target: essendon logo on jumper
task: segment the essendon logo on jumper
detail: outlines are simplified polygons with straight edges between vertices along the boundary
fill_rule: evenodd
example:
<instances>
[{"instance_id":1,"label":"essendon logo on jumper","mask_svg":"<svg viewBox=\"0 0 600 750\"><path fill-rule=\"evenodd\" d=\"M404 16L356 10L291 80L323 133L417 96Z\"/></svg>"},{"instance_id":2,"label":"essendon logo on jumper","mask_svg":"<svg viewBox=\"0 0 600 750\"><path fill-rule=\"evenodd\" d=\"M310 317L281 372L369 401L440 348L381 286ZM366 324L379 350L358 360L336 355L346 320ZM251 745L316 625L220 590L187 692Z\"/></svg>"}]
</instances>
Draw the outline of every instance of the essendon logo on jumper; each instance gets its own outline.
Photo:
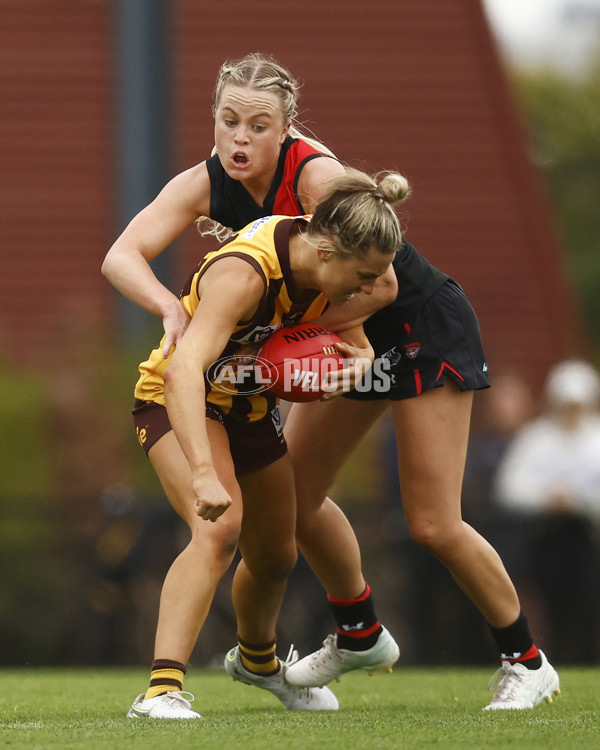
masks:
<instances>
[{"instance_id":1,"label":"essendon logo on jumper","mask_svg":"<svg viewBox=\"0 0 600 750\"><path fill-rule=\"evenodd\" d=\"M419 353L421 346L420 342L413 342L415 343L408 344L403 347L406 354L410 359L415 359Z\"/></svg>"}]
</instances>

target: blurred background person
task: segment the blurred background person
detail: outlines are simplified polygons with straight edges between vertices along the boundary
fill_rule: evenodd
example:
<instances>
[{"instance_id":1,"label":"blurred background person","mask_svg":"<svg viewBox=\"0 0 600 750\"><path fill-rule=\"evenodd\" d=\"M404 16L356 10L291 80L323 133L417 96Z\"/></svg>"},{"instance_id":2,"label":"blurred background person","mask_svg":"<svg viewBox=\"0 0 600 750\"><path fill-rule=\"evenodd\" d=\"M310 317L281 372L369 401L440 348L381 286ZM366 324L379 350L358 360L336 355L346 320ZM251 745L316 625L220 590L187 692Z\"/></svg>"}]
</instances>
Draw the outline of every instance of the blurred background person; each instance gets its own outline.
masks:
<instances>
[{"instance_id":1,"label":"blurred background person","mask_svg":"<svg viewBox=\"0 0 600 750\"><path fill-rule=\"evenodd\" d=\"M512 368L503 368L494 373L493 387L483 392L474 404L473 419L469 443L463 488L463 511L475 525L482 525L495 520L494 481L498 467L503 458L507 448L515 434L536 415L537 406L535 398L527 380L521 372Z\"/></svg>"},{"instance_id":2,"label":"blurred background person","mask_svg":"<svg viewBox=\"0 0 600 750\"><path fill-rule=\"evenodd\" d=\"M524 553L531 582L538 593L541 618L540 631L546 638L545 648L551 649L557 661L572 663L595 663L599 655L600 627L600 609L597 592L600 563L597 530L600 517L600 377L596 369L585 361L567 360L552 368L546 380L542 413L519 430L509 445L499 465L496 480L496 499L500 506L513 515L518 540L524 539Z\"/></svg>"}]
</instances>

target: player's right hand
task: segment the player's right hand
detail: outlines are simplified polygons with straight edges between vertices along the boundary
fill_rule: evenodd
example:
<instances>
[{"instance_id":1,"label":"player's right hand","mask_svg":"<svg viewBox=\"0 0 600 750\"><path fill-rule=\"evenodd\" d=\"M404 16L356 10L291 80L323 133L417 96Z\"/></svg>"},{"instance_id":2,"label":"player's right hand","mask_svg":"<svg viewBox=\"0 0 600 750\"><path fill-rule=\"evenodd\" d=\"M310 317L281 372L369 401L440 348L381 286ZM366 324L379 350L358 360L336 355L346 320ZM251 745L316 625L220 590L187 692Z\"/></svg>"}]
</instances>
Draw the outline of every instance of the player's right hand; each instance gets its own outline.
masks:
<instances>
[{"instance_id":1,"label":"player's right hand","mask_svg":"<svg viewBox=\"0 0 600 750\"><path fill-rule=\"evenodd\" d=\"M195 497L195 510L197 515L204 520L214 522L229 508L232 503L232 499L223 487L216 477L209 479L205 478L193 480L193 486Z\"/></svg>"},{"instance_id":2,"label":"player's right hand","mask_svg":"<svg viewBox=\"0 0 600 750\"><path fill-rule=\"evenodd\" d=\"M163 326L165 333L165 337L163 349L163 357L167 358L171 350L183 336L190 322L190 318L178 299L177 301L163 317Z\"/></svg>"}]
</instances>

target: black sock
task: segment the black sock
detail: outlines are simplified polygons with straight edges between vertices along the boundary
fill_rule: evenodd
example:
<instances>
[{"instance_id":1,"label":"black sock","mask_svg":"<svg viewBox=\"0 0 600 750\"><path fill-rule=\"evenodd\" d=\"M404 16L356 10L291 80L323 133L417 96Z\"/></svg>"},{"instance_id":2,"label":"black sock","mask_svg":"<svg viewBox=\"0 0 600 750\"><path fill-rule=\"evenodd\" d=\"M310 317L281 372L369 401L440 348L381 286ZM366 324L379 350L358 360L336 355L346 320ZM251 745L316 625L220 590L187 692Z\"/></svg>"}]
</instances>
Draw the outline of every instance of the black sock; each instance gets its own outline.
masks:
<instances>
[{"instance_id":1,"label":"black sock","mask_svg":"<svg viewBox=\"0 0 600 750\"><path fill-rule=\"evenodd\" d=\"M328 596L337 625L337 646L342 649L354 651L364 651L374 646L382 630L382 626L379 622L375 613L370 587L367 585L365 591L355 599L347 600L335 599Z\"/></svg>"},{"instance_id":2,"label":"black sock","mask_svg":"<svg viewBox=\"0 0 600 750\"><path fill-rule=\"evenodd\" d=\"M542 662L539 652L533 641L525 614L522 611L518 618L512 625L502 628L489 627L500 654L501 660L513 663L520 663L529 669L536 669L540 667Z\"/></svg>"}]
</instances>

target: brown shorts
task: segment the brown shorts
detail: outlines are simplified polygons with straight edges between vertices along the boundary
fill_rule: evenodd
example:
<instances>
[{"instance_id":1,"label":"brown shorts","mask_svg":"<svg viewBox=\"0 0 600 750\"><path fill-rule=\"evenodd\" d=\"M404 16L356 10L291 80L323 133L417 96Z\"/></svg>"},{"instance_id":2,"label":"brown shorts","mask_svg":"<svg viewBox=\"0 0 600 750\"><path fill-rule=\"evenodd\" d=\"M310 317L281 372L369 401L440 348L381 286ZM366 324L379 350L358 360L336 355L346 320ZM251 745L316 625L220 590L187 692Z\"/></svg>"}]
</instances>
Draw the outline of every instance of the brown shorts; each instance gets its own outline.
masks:
<instances>
[{"instance_id":1,"label":"brown shorts","mask_svg":"<svg viewBox=\"0 0 600 750\"><path fill-rule=\"evenodd\" d=\"M228 435L231 453L237 475L247 474L265 467L283 456L288 451L284 437L278 405L261 420L249 423L243 423L221 412L219 408L211 404L206 404L206 418L217 421L224 425ZM165 406L152 402L146 402L136 399L132 411L137 437L146 454L157 440L172 429Z\"/></svg>"}]
</instances>

